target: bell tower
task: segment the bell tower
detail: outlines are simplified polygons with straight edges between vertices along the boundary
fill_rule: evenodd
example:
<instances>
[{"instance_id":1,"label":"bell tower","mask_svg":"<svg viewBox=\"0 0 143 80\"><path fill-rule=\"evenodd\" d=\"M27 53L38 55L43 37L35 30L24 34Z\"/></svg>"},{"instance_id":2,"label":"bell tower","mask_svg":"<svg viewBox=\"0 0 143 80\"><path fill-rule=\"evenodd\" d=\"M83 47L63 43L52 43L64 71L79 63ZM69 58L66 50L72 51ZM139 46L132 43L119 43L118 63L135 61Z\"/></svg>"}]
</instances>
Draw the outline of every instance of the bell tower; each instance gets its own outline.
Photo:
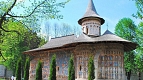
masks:
<instances>
[{"instance_id":1,"label":"bell tower","mask_svg":"<svg viewBox=\"0 0 143 80\"><path fill-rule=\"evenodd\" d=\"M92 0L89 0L89 5L88 3L87 9L83 17L81 19L80 18L78 22L80 26L81 24L82 28L83 33L84 33L90 36L100 36L101 34L101 25L104 24L105 20L99 16L96 10Z\"/></svg>"}]
</instances>

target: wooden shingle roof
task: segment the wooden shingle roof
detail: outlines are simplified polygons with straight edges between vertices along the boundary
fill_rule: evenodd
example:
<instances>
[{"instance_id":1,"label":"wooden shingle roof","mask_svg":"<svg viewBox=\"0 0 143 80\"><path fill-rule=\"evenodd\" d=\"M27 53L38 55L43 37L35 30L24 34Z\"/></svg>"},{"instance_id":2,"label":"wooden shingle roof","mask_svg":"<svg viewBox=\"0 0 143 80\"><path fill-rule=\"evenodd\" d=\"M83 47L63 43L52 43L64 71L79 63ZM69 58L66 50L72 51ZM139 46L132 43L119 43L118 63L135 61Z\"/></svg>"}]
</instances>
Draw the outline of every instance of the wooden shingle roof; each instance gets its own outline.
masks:
<instances>
[{"instance_id":1,"label":"wooden shingle roof","mask_svg":"<svg viewBox=\"0 0 143 80\"><path fill-rule=\"evenodd\" d=\"M101 25L106 21L104 19L100 17L96 10L92 0L89 0L89 3L87 7L86 11L84 15L81 19L80 18L78 22L81 26L82 22L82 20L86 18L99 18L101 21Z\"/></svg>"},{"instance_id":2,"label":"wooden shingle roof","mask_svg":"<svg viewBox=\"0 0 143 80\"><path fill-rule=\"evenodd\" d=\"M39 51L43 50L54 49L59 48L64 46L69 45L80 43L96 43L94 44L99 43L105 43L103 42L110 43L119 43L124 45L124 51L130 51L135 49L137 45L137 44L130 41L124 39L115 35L108 30L108 31L105 32L102 36L96 37L91 37L83 33L84 34L82 34L78 37L74 36L76 35L71 35L62 37L54 38L52 39L44 45L39 48L34 49L27 51L24 52L26 53L34 51Z\"/></svg>"}]
</instances>

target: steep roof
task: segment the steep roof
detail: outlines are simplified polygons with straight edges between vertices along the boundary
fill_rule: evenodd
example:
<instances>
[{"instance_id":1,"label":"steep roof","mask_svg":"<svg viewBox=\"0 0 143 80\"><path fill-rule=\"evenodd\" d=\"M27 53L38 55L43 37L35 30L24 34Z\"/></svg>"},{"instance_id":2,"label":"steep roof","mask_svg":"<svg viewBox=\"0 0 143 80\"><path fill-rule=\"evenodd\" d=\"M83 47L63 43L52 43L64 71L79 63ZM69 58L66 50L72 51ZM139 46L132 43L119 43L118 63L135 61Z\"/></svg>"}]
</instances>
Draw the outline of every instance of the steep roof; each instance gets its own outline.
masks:
<instances>
[{"instance_id":1,"label":"steep roof","mask_svg":"<svg viewBox=\"0 0 143 80\"><path fill-rule=\"evenodd\" d=\"M107 29L104 33L103 35L108 34L114 34Z\"/></svg>"},{"instance_id":2,"label":"steep roof","mask_svg":"<svg viewBox=\"0 0 143 80\"><path fill-rule=\"evenodd\" d=\"M115 35L108 30L101 36L97 37L91 37L83 33L84 34L82 34L78 37L74 36L76 35L72 35L56 38L54 38L52 39L44 45L42 47L30 50L25 52L25 53L27 52L38 51L43 50L54 49L62 47L66 45L70 45L78 43L102 43L106 42L107 43L111 43L115 42L116 43L120 43L124 45L124 51L128 51L133 50L136 48L137 44L130 41L124 39Z\"/></svg>"},{"instance_id":3,"label":"steep roof","mask_svg":"<svg viewBox=\"0 0 143 80\"><path fill-rule=\"evenodd\" d=\"M92 0L90 0L85 13L83 17L87 17L93 15L99 17L99 16L96 10Z\"/></svg>"},{"instance_id":4,"label":"steep roof","mask_svg":"<svg viewBox=\"0 0 143 80\"><path fill-rule=\"evenodd\" d=\"M42 46L38 48L26 51L25 52L37 51L42 50L48 49L61 47L65 45L66 44L68 44L74 42L74 39L76 36L72 34L72 35L65 36L54 38L53 38L45 44Z\"/></svg>"},{"instance_id":5,"label":"steep roof","mask_svg":"<svg viewBox=\"0 0 143 80\"><path fill-rule=\"evenodd\" d=\"M99 18L101 20L101 24L102 24L106 21L104 19L99 16L95 8L94 4L92 0L89 0L89 3L87 7L86 11L84 15L81 19L80 18L78 22L81 26L82 22L82 20L86 18Z\"/></svg>"}]
</instances>

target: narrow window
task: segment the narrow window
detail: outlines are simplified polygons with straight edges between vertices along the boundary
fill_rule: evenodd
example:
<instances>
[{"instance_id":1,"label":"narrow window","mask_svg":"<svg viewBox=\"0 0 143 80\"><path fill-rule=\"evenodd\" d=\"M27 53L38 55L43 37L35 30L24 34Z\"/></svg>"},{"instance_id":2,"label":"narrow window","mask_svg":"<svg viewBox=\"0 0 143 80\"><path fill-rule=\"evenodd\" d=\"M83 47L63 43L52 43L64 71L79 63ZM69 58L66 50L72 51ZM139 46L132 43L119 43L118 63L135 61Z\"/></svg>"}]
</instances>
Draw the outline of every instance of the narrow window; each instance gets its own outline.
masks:
<instances>
[{"instance_id":1,"label":"narrow window","mask_svg":"<svg viewBox=\"0 0 143 80\"><path fill-rule=\"evenodd\" d=\"M80 64L80 66L79 70L80 68L80 72L82 68Z\"/></svg>"},{"instance_id":2,"label":"narrow window","mask_svg":"<svg viewBox=\"0 0 143 80\"><path fill-rule=\"evenodd\" d=\"M86 32L88 35L88 28L86 28Z\"/></svg>"},{"instance_id":3,"label":"narrow window","mask_svg":"<svg viewBox=\"0 0 143 80\"><path fill-rule=\"evenodd\" d=\"M59 71L59 66L57 66L57 71Z\"/></svg>"}]
</instances>

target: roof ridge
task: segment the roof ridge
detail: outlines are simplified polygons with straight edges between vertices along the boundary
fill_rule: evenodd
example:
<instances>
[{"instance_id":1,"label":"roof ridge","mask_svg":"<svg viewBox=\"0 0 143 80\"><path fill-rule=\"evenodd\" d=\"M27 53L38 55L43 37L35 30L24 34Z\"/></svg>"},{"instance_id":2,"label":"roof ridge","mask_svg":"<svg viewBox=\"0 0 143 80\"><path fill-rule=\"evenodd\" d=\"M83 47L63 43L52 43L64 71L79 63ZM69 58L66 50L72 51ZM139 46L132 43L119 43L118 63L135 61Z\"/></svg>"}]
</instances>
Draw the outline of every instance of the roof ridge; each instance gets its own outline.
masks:
<instances>
[{"instance_id":1,"label":"roof ridge","mask_svg":"<svg viewBox=\"0 0 143 80\"><path fill-rule=\"evenodd\" d=\"M70 35L59 36L59 37L52 38L50 39L54 39L66 37L76 35L74 34L68 34Z\"/></svg>"}]
</instances>

